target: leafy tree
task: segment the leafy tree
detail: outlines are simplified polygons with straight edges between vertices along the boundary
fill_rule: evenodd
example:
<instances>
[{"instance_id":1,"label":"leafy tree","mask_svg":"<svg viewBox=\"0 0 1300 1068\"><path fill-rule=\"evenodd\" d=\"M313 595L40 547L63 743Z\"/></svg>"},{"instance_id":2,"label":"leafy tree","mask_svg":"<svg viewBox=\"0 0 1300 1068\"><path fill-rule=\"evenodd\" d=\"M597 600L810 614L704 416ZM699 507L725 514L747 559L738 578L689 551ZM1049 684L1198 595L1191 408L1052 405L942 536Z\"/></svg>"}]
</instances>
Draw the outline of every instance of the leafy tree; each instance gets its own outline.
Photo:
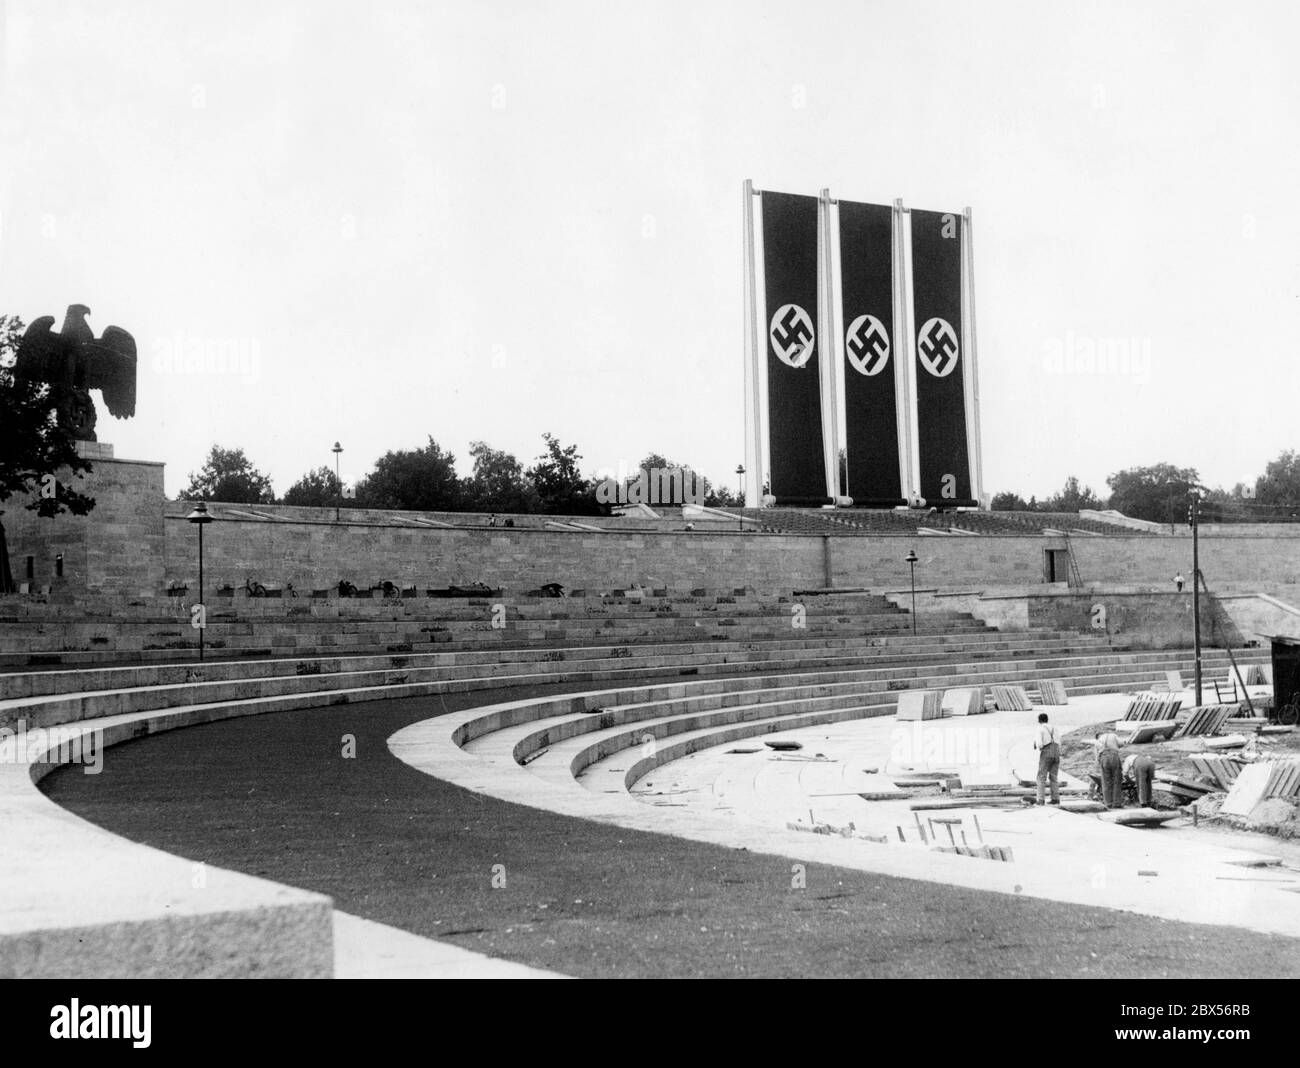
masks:
<instances>
[{"instance_id":1,"label":"leafy tree","mask_svg":"<svg viewBox=\"0 0 1300 1068\"><path fill-rule=\"evenodd\" d=\"M342 482L328 466L321 466L303 475L284 495L282 504L306 507L333 507L340 503L348 507L354 504L352 500L341 501Z\"/></svg>"},{"instance_id":2,"label":"leafy tree","mask_svg":"<svg viewBox=\"0 0 1300 1068\"><path fill-rule=\"evenodd\" d=\"M1002 492L993 496L990 505L992 511L1024 511L1029 509L1028 502L1018 495L1012 492Z\"/></svg>"},{"instance_id":3,"label":"leafy tree","mask_svg":"<svg viewBox=\"0 0 1300 1068\"><path fill-rule=\"evenodd\" d=\"M707 492L703 502L707 507L728 508L739 508L744 506L744 502L737 492L733 492L725 487L716 488L710 487ZM708 485L707 479L704 484Z\"/></svg>"},{"instance_id":4,"label":"leafy tree","mask_svg":"<svg viewBox=\"0 0 1300 1068\"><path fill-rule=\"evenodd\" d=\"M1083 509L1099 509L1103 507L1103 503L1089 487L1081 488L1077 476L1068 476L1062 492L1044 502L1043 507L1046 512L1077 512Z\"/></svg>"},{"instance_id":5,"label":"leafy tree","mask_svg":"<svg viewBox=\"0 0 1300 1068\"><path fill-rule=\"evenodd\" d=\"M33 496L25 508L47 518L65 512L85 516L95 505L94 499L71 488L69 477L92 471L92 465L77 454L75 440L57 420L55 399L48 384L16 381L12 369L25 324L17 316L0 316L0 504L15 496ZM0 522L0 593L11 593L16 590L10 569L3 526Z\"/></svg>"},{"instance_id":6,"label":"leafy tree","mask_svg":"<svg viewBox=\"0 0 1300 1068\"><path fill-rule=\"evenodd\" d=\"M545 432L546 451L525 473L536 493L541 511L547 514L595 515L608 513L608 506L597 502L595 495L595 488L590 480L582 477L578 469L578 462L581 458L576 445L562 446L557 438Z\"/></svg>"},{"instance_id":7,"label":"leafy tree","mask_svg":"<svg viewBox=\"0 0 1300 1068\"><path fill-rule=\"evenodd\" d=\"M1167 463L1123 470L1108 477L1107 482L1112 491L1109 506L1131 517L1154 522L1177 524L1186 522L1187 510L1191 491L1199 486L1199 474L1193 468L1179 468Z\"/></svg>"},{"instance_id":8,"label":"leafy tree","mask_svg":"<svg viewBox=\"0 0 1300 1068\"><path fill-rule=\"evenodd\" d=\"M181 493L181 499L251 504L274 503L275 498L269 478L254 467L242 448L226 449L214 444L199 474L190 473L190 483Z\"/></svg>"},{"instance_id":9,"label":"leafy tree","mask_svg":"<svg viewBox=\"0 0 1300 1068\"><path fill-rule=\"evenodd\" d=\"M361 507L399 510L454 511L462 507L462 484L455 471L454 456L445 451L430 437L424 449L391 451L378 460L373 471L357 485L356 502Z\"/></svg>"},{"instance_id":10,"label":"leafy tree","mask_svg":"<svg viewBox=\"0 0 1300 1068\"><path fill-rule=\"evenodd\" d=\"M646 501L652 508L655 504L672 505L687 503L707 503L717 495L708 479L696 473L692 465L676 462L652 451L638 464L638 473L627 480L629 484L638 480L642 471L647 472L647 484L654 488L660 479L653 472L682 471L680 486L674 481L671 492L675 494L680 491L683 499ZM661 484L657 492L661 493L668 492Z\"/></svg>"},{"instance_id":11,"label":"leafy tree","mask_svg":"<svg viewBox=\"0 0 1300 1068\"><path fill-rule=\"evenodd\" d=\"M1264 474L1257 479L1255 485L1257 504L1279 508L1300 505L1300 455L1289 450L1282 453L1267 465Z\"/></svg>"},{"instance_id":12,"label":"leafy tree","mask_svg":"<svg viewBox=\"0 0 1300 1068\"><path fill-rule=\"evenodd\" d=\"M473 460L473 475L464 485L465 506L473 510L521 514L535 511L538 505L537 492L525 478L522 465L513 454L491 448L483 441L473 441L469 452Z\"/></svg>"},{"instance_id":13,"label":"leafy tree","mask_svg":"<svg viewBox=\"0 0 1300 1068\"><path fill-rule=\"evenodd\" d=\"M1241 522L1255 519L1243 501L1244 484L1238 482L1231 491L1218 487L1206 491L1203 495L1203 501L1200 513L1203 522Z\"/></svg>"}]
</instances>

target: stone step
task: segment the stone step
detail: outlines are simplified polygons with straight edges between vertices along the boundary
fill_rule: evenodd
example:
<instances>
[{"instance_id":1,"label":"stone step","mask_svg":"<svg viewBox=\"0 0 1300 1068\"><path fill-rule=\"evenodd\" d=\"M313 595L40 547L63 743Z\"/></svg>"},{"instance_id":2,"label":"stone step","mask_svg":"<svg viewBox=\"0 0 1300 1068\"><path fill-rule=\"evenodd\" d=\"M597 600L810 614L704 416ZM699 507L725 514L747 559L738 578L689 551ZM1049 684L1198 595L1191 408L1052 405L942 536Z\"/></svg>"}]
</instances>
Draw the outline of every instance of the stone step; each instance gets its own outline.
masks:
<instances>
[{"instance_id":1,"label":"stone step","mask_svg":"<svg viewBox=\"0 0 1300 1068\"><path fill-rule=\"evenodd\" d=\"M219 660L133 667L91 667L0 673L0 698L111 688L120 685L174 684L190 680L196 671L204 681L344 671L438 667L457 677L468 677L485 665L498 674L515 664L535 663L598 668L603 661L619 661L618 666L630 669L670 666L680 669L718 666L737 671L754 670L765 664L803 667L873 665L885 660L900 665L967 658L986 659L1002 656L1026 659L1045 656L1102 655L1158 657L1158 653L1124 653L1099 642L1080 643L1071 635L1042 638L989 635L962 639L917 637L875 638L866 645L852 639L821 643L809 639L740 643L690 643L581 647L565 649L511 649L496 651L427 652L249 660ZM1222 659L1223 654L1211 651L1206 656Z\"/></svg>"},{"instance_id":2,"label":"stone step","mask_svg":"<svg viewBox=\"0 0 1300 1068\"><path fill-rule=\"evenodd\" d=\"M60 693L0 700L0 726L25 719L29 727L42 727L94 718L194 704L223 702L306 693L328 694L334 691L422 683L441 684L451 688L472 688L483 685L526 684L540 681L593 682L680 673L680 668L623 667L615 661L604 661L599 667L586 670L564 663L529 664L514 672L478 671L459 679L449 678L445 668L414 668L285 675L122 688L76 693ZM1083 685L1095 685L1095 678L1119 688L1148 685L1153 675L1170 669L1187 669L1186 659L1164 654L1110 654L1093 657L1066 657L993 661L982 663L929 663L910 666L893 663L854 672L788 677L787 685L856 687L855 693L896 693L901 689L962 686L1047 677L1080 678Z\"/></svg>"}]
</instances>

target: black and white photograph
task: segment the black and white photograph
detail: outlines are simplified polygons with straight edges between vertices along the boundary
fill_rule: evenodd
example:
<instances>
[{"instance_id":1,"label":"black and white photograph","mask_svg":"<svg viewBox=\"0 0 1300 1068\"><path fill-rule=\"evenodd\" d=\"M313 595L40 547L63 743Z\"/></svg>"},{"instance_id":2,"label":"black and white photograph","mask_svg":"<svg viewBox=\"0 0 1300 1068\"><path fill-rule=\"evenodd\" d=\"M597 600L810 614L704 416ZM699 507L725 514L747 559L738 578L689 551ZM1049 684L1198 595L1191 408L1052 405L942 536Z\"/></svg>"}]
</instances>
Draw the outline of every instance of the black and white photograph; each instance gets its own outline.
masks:
<instances>
[{"instance_id":1,"label":"black and white photograph","mask_svg":"<svg viewBox=\"0 0 1300 1068\"><path fill-rule=\"evenodd\" d=\"M458 988L487 1035L545 1003L549 1030L595 1017L551 986L457 988L465 980L853 979L881 1019L926 1008L949 1034L998 1033L1012 1049L1159 1052L1285 1039L1285 981L1300 974L1300 26L1287 0L920 1L624 0L0 0L0 974L16 1020L42 1050L192 1050L202 1022L272 1011L260 986L167 983L174 979L274 979L281 1028L299 995L326 1005L432 1004ZM791 1023L822 1000L786 987L746 1022Z\"/></svg>"}]
</instances>

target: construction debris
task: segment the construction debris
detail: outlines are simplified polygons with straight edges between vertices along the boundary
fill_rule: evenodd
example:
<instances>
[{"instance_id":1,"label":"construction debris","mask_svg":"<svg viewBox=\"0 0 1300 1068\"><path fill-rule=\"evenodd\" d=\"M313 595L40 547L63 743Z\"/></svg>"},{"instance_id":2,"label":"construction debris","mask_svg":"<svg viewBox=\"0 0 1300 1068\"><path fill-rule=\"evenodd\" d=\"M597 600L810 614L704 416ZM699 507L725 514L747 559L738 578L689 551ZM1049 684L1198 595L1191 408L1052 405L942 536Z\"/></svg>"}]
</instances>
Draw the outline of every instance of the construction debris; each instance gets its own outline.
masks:
<instances>
[{"instance_id":1,"label":"construction debris","mask_svg":"<svg viewBox=\"0 0 1300 1068\"><path fill-rule=\"evenodd\" d=\"M1229 717L1238 711L1239 706L1234 704L1225 704L1221 705L1209 705L1192 710L1190 717L1174 737L1185 737L1217 734Z\"/></svg>"},{"instance_id":2,"label":"construction debris","mask_svg":"<svg viewBox=\"0 0 1300 1068\"><path fill-rule=\"evenodd\" d=\"M1244 684L1248 686L1253 685L1272 685L1272 665L1249 664L1245 666L1243 670Z\"/></svg>"},{"instance_id":3,"label":"construction debris","mask_svg":"<svg viewBox=\"0 0 1300 1068\"><path fill-rule=\"evenodd\" d=\"M1006 862L1014 862L1014 856L1012 850L1008 847L985 845L976 847L965 845L961 846L933 846L932 851Z\"/></svg>"},{"instance_id":4,"label":"construction debris","mask_svg":"<svg viewBox=\"0 0 1300 1068\"><path fill-rule=\"evenodd\" d=\"M802 749L803 746L801 742L794 740L779 740L765 740L764 744L771 749L781 751L793 751Z\"/></svg>"},{"instance_id":5,"label":"construction debris","mask_svg":"<svg viewBox=\"0 0 1300 1068\"><path fill-rule=\"evenodd\" d=\"M985 712L984 691L982 686L972 688L957 688L948 690L944 692L941 705L944 712L954 716L963 716L981 714Z\"/></svg>"},{"instance_id":6,"label":"construction debris","mask_svg":"<svg viewBox=\"0 0 1300 1068\"><path fill-rule=\"evenodd\" d=\"M1190 761L1196 773L1214 784L1216 788L1226 791L1230 790L1244 764L1235 757L1210 754L1199 754L1190 756Z\"/></svg>"},{"instance_id":7,"label":"construction debris","mask_svg":"<svg viewBox=\"0 0 1300 1068\"><path fill-rule=\"evenodd\" d=\"M1061 706L1069 704L1064 681L1058 680L1040 680L1038 686L1040 698L1039 704L1045 706Z\"/></svg>"},{"instance_id":8,"label":"construction debris","mask_svg":"<svg viewBox=\"0 0 1300 1068\"><path fill-rule=\"evenodd\" d=\"M1016 685L991 685L990 692L996 709L1003 711L1030 711L1033 707L1023 687Z\"/></svg>"},{"instance_id":9,"label":"construction debris","mask_svg":"<svg viewBox=\"0 0 1300 1068\"><path fill-rule=\"evenodd\" d=\"M1183 704L1181 696L1176 697L1148 692L1139 695L1130 703L1122 719L1126 721L1165 720L1172 720Z\"/></svg>"},{"instance_id":10,"label":"construction debris","mask_svg":"<svg viewBox=\"0 0 1300 1068\"><path fill-rule=\"evenodd\" d=\"M1169 785L1180 787L1184 790L1192 792L1193 796L1200 796L1217 788L1216 786L1204 784L1181 778L1171 773L1161 771L1155 773L1155 779L1159 782ZM1179 791L1171 791L1176 793Z\"/></svg>"},{"instance_id":11,"label":"construction debris","mask_svg":"<svg viewBox=\"0 0 1300 1068\"><path fill-rule=\"evenodd\" d=\"M897 720L926 720L943 718L942 693L937 690L910 690L900 693L897 711Z\"/></svg>"},{"instance_id":12,"label":"construction debris","mask_svg":"<svg viewBox=\"0 0 1300 1068\"><path fill-rule=\"evenodd\" d=\"M1125 735L1122 740L1124 744L1141 744L1166 740L1174 735L1179 726L1175 720L1156 720L1154 721L1120 721L1116 723L1116 731Z\"/></svg>"},{"instance_id":13,"label":"construction debris","mask_svg":"<svg viewBox=\"0 0 1300 1068\"><path fill-rule=\"evenodd\" d=\"M1179 813L1171 811L1161 811L1150 808L1136 808L1132 809L1115 809L1099 814L1097 818L1102 821L1126 826L1153 827L1178 817Z\"/></svg>"},{"instance_id":14,"label":"construction debris","mask_svg":"<svg viewBox=\"0 0 1300 1068\"><path fill-rule=\"evenodd\" d=\"M943 799L939 798L916 800L909 805L909 809L916 811L957 809L966 809L980 807L989 807L1012 808L1021 806L1023 802L1019 796L1008 796L996 795L991 797L983 796L979 797Z\"/></svg>"},{"instance_id":15,"label":"construction debris","mask_svg":"<svg viewBox=\"0 0 1300 1068\"><path fill-rule=\"evenodd\" d=\"M1207 739L1205 744L1208 748L1215 749L1228 749L1244 747L1247 743L1247 739L1242 735L1234 734L1220 737Z\"/></svg>"}]
</instances>

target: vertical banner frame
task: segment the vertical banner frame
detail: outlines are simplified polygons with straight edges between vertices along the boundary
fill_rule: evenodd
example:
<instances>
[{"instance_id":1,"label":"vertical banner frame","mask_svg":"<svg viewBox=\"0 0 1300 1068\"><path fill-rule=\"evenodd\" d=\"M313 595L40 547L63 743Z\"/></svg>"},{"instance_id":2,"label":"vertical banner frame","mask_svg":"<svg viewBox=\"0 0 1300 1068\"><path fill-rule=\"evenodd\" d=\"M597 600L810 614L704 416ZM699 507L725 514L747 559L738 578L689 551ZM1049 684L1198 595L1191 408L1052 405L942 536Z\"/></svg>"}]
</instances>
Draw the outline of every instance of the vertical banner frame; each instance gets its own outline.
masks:
<instances>
[{"instance_id":1,"label":"vertical banner frame","mask_svg":"<svg viewBox=\"0 0 1300 1068\"><path fill-rule=\"evenodd\" d=\"M756 196L752 180L746 179L743 184L744 290L745 338L746 353L745 368L745 418L746 437L744 451L748 476L745 491L745 507L752 508L760 507L765 475L763 451L762 394L757 328L759 313L757 289L757 268L754 217L754 203Z\"/></svg>"},{"instance_id":2,"label":"vertical banner frame","mask_svg":"<svg viewBox=\"0 0 1300 1068\"><path fill-rule=\"evenodd\" d=\"M968 205L963 211L962 252L963 302L964 316L963 330L964 336L963 344L967 355L966 379L968 406L968 451L970 459L972 495L982 509L987 509L988 502L985 496L983 479L982 438L980 422L980 402L976 332L972 218L972 210Z\"/></svg>"},{"instance_id":3,"label":"vertical banner frame","mask_svg":"<svg viewBox=\"0 0 1300 1068\"><path fill-rule=\"evenodd\" d=\"M911 398L910 377L912 368L911 319L908 308L908 264L904 246L905 225L903 200L896 197L893 207L892 227L894 282L894 309L896 366L895 371L896 399L899 439L900 486L904 497L910 501L916 497L916 479L914 473L914 429L911 411Z\"/></svg>"},{"instance_id":4,"label":"vertical banner frame","mask_svg":"<svg viewBox=\"0 0 1300 1068\"><path fill-rule=\"evenodd\" d=\"M818 264L819 373L821 378L823 441L826 469L826 493L833 503L841 497L839 482L838 387L838 349L832 288L833 269L831 245L831 198L829 188L823 188L819 195L818 240L819 249Z\"/></svg>"}]
</instances>

